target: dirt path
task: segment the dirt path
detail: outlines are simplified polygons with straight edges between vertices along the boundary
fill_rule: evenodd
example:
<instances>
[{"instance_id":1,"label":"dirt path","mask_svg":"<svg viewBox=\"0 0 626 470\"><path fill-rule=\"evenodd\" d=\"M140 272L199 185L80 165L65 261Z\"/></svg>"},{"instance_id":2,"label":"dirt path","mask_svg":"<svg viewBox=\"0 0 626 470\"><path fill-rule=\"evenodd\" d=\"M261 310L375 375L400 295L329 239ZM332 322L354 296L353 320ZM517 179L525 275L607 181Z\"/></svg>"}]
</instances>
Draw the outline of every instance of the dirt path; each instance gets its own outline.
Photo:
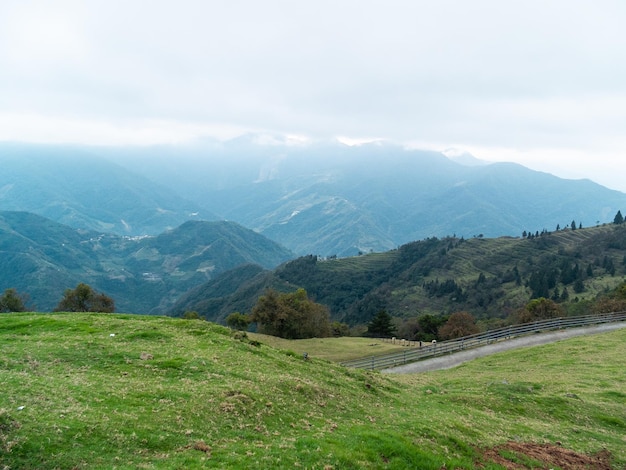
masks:
<instances>
[{"instance_id":1,"label":"dirt path","mask_svg":"<svg viewBox=\"0 0 626 470\"><path fill-rule=\"evenodd\" d=\"M626 327L626 322L619 322L617 323L608 323L590 327L574 328L552 332L530 335L498 342L485 346L450 354L392 368L382 370L383 373L394 373L403 374L424 372L451 368L474 359L509 350L514 349L545 344L554 342L578 336L598 334Z\"/></svg>"}]
</instances>

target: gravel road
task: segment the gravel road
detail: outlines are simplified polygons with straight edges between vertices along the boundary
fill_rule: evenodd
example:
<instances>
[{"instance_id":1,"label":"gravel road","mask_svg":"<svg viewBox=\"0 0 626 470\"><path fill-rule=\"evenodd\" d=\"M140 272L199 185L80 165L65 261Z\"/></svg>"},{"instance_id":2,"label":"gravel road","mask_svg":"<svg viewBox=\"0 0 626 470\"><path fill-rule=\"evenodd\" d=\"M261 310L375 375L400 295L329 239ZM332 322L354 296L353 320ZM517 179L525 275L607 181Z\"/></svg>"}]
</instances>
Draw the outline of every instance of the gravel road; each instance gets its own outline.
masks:
<instances>
[{"instance_id":1,"label":"gravel road","mask_svg":"<svg viewBox=\"0 0 626 470\"><path fill-rule=\"evenodd\" d=\"M574 328L519 337L510 340L506 340L468 350L450 354L383 370L380 372L401 374L416 373L451 368L480 357L486 356L508 350L545 344L554 342L578 336L598 334L626 327L626 322L616 322L587 327Z\"/></svg>"}]
</instances>

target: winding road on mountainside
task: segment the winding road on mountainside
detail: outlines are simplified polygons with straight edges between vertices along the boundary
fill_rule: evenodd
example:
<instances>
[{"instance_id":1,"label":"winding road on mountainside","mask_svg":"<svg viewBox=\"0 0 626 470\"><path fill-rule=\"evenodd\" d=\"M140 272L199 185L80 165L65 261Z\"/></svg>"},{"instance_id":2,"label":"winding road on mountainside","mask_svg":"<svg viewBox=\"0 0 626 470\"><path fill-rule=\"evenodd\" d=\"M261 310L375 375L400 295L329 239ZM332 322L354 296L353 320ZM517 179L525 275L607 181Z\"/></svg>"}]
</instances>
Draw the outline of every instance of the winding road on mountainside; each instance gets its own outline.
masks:
<instances>
[{"instance_id":1,"label":"winding road on mountainside","mask_svg":"<svg viewBox=\"0 0 626 470\"><path fill-rule=\"evenodd\" d=\"M385 369L380 372L384 373L407 374L424 372L451 368L474 359L509 350L545 344L579 336L603 333L626 327L626 322L616 322L587 327L574 328L552 332L524 336L479 347L472 349L420 361L396 367Z\"/></svg>"}]
</instances>

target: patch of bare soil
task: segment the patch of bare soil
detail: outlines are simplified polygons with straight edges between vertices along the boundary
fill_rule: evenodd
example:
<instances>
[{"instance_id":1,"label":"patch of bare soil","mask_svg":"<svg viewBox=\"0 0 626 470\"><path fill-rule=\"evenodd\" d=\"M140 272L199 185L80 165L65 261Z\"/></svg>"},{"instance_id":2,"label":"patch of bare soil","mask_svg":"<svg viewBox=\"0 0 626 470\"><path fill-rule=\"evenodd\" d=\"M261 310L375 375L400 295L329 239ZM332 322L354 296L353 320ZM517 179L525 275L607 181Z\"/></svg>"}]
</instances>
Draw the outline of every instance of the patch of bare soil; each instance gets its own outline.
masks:
<instances>
[{"instance_id":1,"label":"patch of bare soil","mask_svg":"<svg viewBox=\"0 0 626 470\"><path fill-rule=\"evenodd\" d=\"M508 470L548 469L557 468L564 470L611 470L611 454L607 451L603 451L595 455L585 455L560 447L556 445L512 442L508 443L483 451L483 462L492 462L502 466Z\"/></svg>"}]
</instances>

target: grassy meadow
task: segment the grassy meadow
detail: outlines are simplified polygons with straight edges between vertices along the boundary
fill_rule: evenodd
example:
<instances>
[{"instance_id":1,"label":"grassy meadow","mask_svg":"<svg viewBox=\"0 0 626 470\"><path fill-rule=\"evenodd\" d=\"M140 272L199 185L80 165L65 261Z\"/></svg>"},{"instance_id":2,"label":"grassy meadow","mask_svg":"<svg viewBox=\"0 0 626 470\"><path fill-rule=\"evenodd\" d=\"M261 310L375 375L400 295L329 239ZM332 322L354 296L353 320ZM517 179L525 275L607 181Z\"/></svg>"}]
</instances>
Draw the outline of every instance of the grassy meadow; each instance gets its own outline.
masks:
<instances>
[{"instance_id":1,"label":"grassy meadow","mask_svg":"<svg viewBox=\"0 0 626 470\"><path fill-rule=\"evenodd\" d=\"M247 333L250 338L277 349L287 350L302 354L306 353L312 357L337 362L347 361L364 357L389 354L403 351L406 347L401 345L400 342L383 341L379 339L363 337L315 338L292 340L256 333Z\"/></svg>"},{"instance_id":2,"label":"grassy meadow","mask_svg":"<svg viewBox=\"0 0 626 470\"><path fill-rule=\"evenodd\" d=\"M226 328L203 321L120 314L23 314L0 314L0 469L85 469L306 468L310 469L501 468L488 457L486 450L510 441L555 444L584 454L611 453L613 469L626 467L626 329L585 340L575 339L540 347L513 351L480 359L449 370L402 377L348 369L322 358L343 358L346 352L332 340L302 345L292 342L271 348L260 337L238 338ZM307 362L302 359L300 347L306 348L313 358ZM359 348L362 355L372 354L362 343ZM336 350L324 354L325 345Z\"/></svg>"}]
</instances>

